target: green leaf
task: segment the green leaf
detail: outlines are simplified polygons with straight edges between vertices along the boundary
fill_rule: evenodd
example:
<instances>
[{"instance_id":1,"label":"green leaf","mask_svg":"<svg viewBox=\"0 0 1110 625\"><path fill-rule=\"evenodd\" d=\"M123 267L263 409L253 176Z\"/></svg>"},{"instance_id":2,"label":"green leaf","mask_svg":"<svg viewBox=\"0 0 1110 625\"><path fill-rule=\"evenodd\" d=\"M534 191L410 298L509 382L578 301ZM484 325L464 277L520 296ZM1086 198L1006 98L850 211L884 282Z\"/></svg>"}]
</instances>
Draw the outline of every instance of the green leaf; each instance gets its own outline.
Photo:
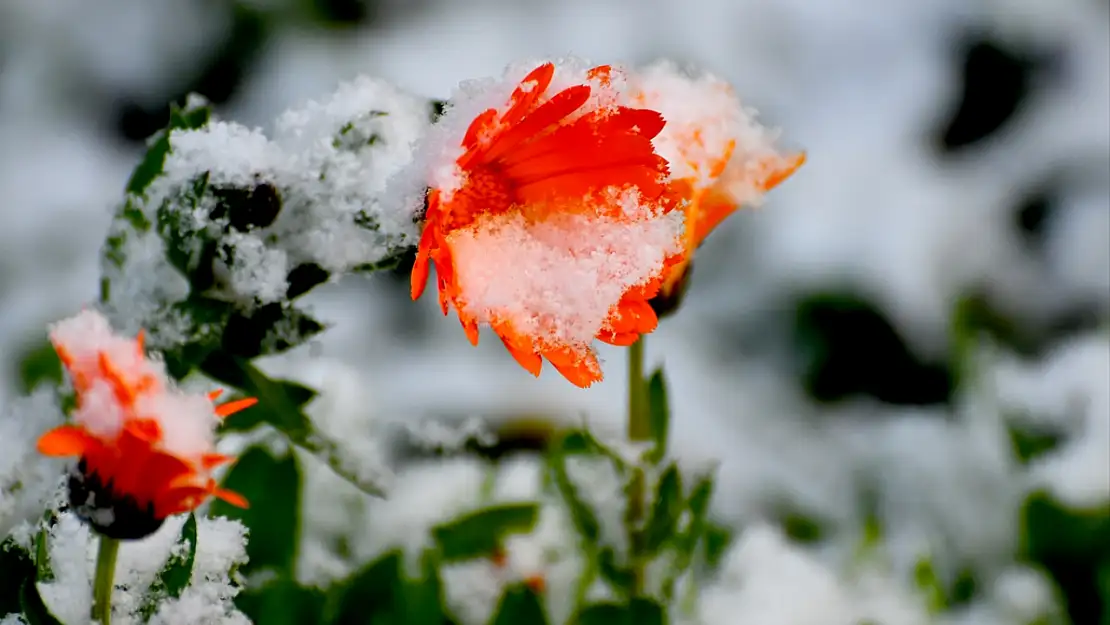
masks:
<instances>
[{"instance_id":1,"label":"green leaf","mask_svg":"<svg viewBox=\"0 0 1110 625\"><path fill-rule=\"evenodd\" d=\"M647 387L649 420L655 445L649 457L649 461L656 463L662 460L666 455L668 447L670 424L670 415L668 395L663 369L659 367L649 378Z\"/></svg>"},{"instance_id":2,"label":"green leaf","mask_svg":"<svg viewBox=\"0 0 1110 625\"><path fill-rule=\"evenodd\" d=\"M402 579L402 585L404 612L404 624L409 625L443 625L454 622L448 616L444 603L443 586L439 571L439 564L435 550L429 549L423 553L421 560L421 576L416 579Z\"/></svg>"},{"instance_id":3,"label":"green leaf","mask_svg":"<svg viewBox=\"0 0 1110 625\"><path fill-rule=\"evenodd\" d=\"M720 563L731 543L734 537L733 531L729 528L719 524L707 521L704 540L705 546L705 560L707 565L712 568L716 568Z\"/></svg>"},{"instance_id":4,"label":"green leaf","mask_svg":"<svg viewBox=\"0 0 1110 625\"><path fill-rule=\"evenodd\" d=\"M158 605L166 600L179 598L191 580L197 547L197 522L194 514L190 514L180 530L175 549L170 555L145 596L140 611L145 621L157 612Z\"/></svg>"},{"instance_id":5,"label":"green leaf","mask_svg":"<svg viewBox=\"0 0 1110 625\"><path fill-rule=\"evenodd\" d=\"M567 432L555 447L558 452L564 455L580 454L601 456L607 458L616 468L622 474L627 471L628 467L624 459L616 452L596 439L589 431L580 429Z\"/></svg>"},{"instance_id":6,"label":"green leaf","mask_svg":"<svg viewBox=\"0 0 1110 625\"><path fill-rule=\"evenodd\" d=\"M914 569L914 576L915 584L924 596L927 610L934 615L944 611L947 606L947 600L945 591L933 567L931 559L927 557L922 557L916 563Z\"/></svg>"},{"instance_id":7,"label":"green leaf","mask_svg":"<svg viewBox=\"0 0 1110 625\"><path fill-rule=\"evenodd\" d=\"M36 573L36 568L31 556L12 540L0 541L0 614L16 613L21 611L20 598L21 589L26 580L34 580Z\"/></svg>"},{"instance_id":8,"label":"green leaf","mask_svg":"<svg viewBox=\"0 0 1110 625\"><path fill-rule=\"evenodd\" d=\"M533 590L523 584L509 586L504 592L494 616L489 625L546 625L548 621L541 599Z\"/></svg>"},{"instance_id":9,"label":"green leaf","mask_svg":"<svg viewBox=\"0 0 1110 625\"><path fill-rule=\"evenodd\" d=\"M311 423L301 408L315 396L316 392L304 386L289 382L281 382L270 379L247 360L220 352L214 352L208 356L201 365L201 370L210 378L241 390L245 395L256 398L259 403L245 411L271 425L297 444L306 444L313 431Z\"/></svg>"},{"instance_id":10,"label":"green leaf","mask_svg":"<svg viewBox=\"0 0 1110 625\"><path fill-rule=\"evenodd\" d=\"M1037 431L1033 429L1016 427L1011 425L1007 428L1014 453L1018 461L1023 465L1055 449L1063 439L1063 435L1059 432L1044 430Z\"/></svg>"},{"instance_id":11,"label":"green leaf","mask_svg":"<svg viewBox=\"0 0 1110 625\"><path fill-rule=\"evenodd\" d=\"M785 534L794 541L803 544L812 544L821 541L825 533L825 523L812 513L801 510L793 503L781 502L776 507L776 516Z\"/></svg>"},{"instance_id":12,"label":"green leaf","mask_svg":"<svg viewBox=\"0 0 1110 625\"><path fill-rule=\"evenodd\" d=\"M624 604L612 603L595 603L580 610L573 621L575 625L637 625L631 622L630 607Z\"/></svg>"},{"instance_id":13,"label":"green leaf","mask_svg":"<svg viewBox=\"0 0 1110 625\"><path fill-rule=\"evenodd\" d=\"M50 561L49 555L48 542L50 525L53 515L53 511L48 511L44 516L44 520L42 526L36 535L35 544L35 558L36 580L42 582L48 582L54 580L54 575Z\"/></svg>"},{"instance_id":14,"label":"green leaf","mask_svg":"<svg viewBox=\"0 0 1110 625\"><path fill-rule=\"evenodd\" d=\"M190 109L183 109L171 104L169 127L156 135L142 160L133 172L127 184L127 193L134 195L143 195L152 181L162 174L165 158L170 149L169 135L175 129L197 129L204 126L208 122L210 115L210 110L207 106Z\"/></svg>"},{"instance_id":15,"label":"green leaf","mask_svg":"<svg viewBox=\"0 0 1110 625\"><path fill-rule=\"evenodd\" d=\"M326 329L326 326L291 304L271 303L257 308L249 314L235 313L230 316L224 331L222 346L223 351L233 356L250 359L260 356L278 354L303 344Z\"/></svg>"},{"instance_id":16,"label":"green leaf","mask_svg":"<svg viewBox=\"0 0 1110 625\"><path fill-rule=\"evenodd\" d=\"M579 496L577 487L570 478L566 468L567 455L560 450L553 450L549 458L549 463L554 483L562 498L567 505L571 515L572 521L585 546L589 547L597 544L600 534L600 522L595 513Z\"/></svg>"},{"instance_id":17,"label":"green leaf","mask_svg":"<svg viewBox=\"0 0 1110 625\"><path fill-rule=\"evenodd\" d=\"M160 349L170 375L178 380L184 379L219 347L233 309L229 303L192 295L183 301L175 302L167 312L167 316L173 319L183 338L180 343L172 346L165 346Z\"/></svg>"},{"instance_id":18,"label":"green leaf","mask_svg":"<svg viewBox=\"0 0 1110 625\"><path fill-rule=\"evenodd\" d=\"M506 534L527 532L533 529L538 518L538 505L533 503L521 503L500 505L479 510L435 527L432 531L443 562L448 563L490 556L498 550Z\"/></svg>"},{"instance_id":19,"label":"green leaf","mask_svg":"<svg viewBox=\"0 0 1110 625\"><path fill-rule=\"evenodd\" d=\"M211 514L240 520L249 530L249 540L247 544L248 563L243 567L244 574L265 570L289 577L294 575L297 549L300 531L299 516L302 492L302 481L300 467L291 452L277 458L264 448L255 446L248 449L231 469L224 480L223 487L243 495L251 506L247 509L241 509L219 500L212 503Z\"/></svg>"},{"instance_id":20,"label":"green leaf","mask_svg":"<svg viewBox=\"0 0 1110 625\"><path fill-rule=\"evenodd\" d=\"M156 210L157 231L165 243L166 259L189 281L193 294L200 294L215 285L214 263L220 253L217 240L211 237L196 220L196 212L204 210L204 204L208 190L208 174L204 173L166 199Z\"/></svg>"},{"instance_id":21,"label":"green leaf","mask_svg":"<svg viewBox=\"0 0 1110 625\"><path fill-rule=\"evenodd\" d=\"M400 551L391 551L359 570L340 587L337 592L338 599L328 612L325 622L331 625L402 624L403 608L400 604L403 581L402 571L403 559Z\"/></svg>"},{"instance_id":22,"label":"green leaf","mask_svg":"<svg viewBox=\"0 0 1110 625\"><path fill-rule=\"evenodd\" d=\"M656 486L653 509L642 542L644 555L654 556L675 536L679 520L685 508L680 474L677 465L672 462L661 476Z\"/></svg>"},{"instance_id":23,"label":"green leaf","mask_svg":"<svg viewBox=\"0 0 1110 625\"><path fill-rule=\"evenodd\" d=\"M597 561L598 571L605 580L624 596L628 596L633 592L636 579L633 571L617 561L615 550L609 546L599 552Z\"/></svg>"},{"instance_id":24,"label":"green leaf","mask_svg":"<svg viewBox=\"0 0 1110 625\"><path fill-rule=\"evenodd\" d=\"M62 365L51 343L47 340L43 340L17 358L18 362L19 388L24 394L28 394L41 384L47 384L55 386L61 383L63 378Z\"/></svg>"},{"instance_id":25,"label":"green leaf","mask_svg":"<svg viewBox=\"0 0 1110 625\"><path fill-rule=\"evenodd\" d=\"M684 506L689 516L689 524L684 531L675 536L673 543L676 553L674 564L666 574L663 584L664 597L668 600L672 599L678 577L692 566L699 546L706 533L709 524L708 515L709 507L714 487L714 480L709 474L697 479L693 486Z\"/></svg>"},{"instance_id":26,"label":"green leaf","mask_svg":"<svg viewBox=\"0 0 1110 625\"><path fill-rule=\"evenodd\" d=\"M615 603L611 602L596 603L586 607L580 611L573 621L575 625L663 625L667 622L665 612L661 605L652 600L641 597L637 597L628 602Z\"/></svg>"},{"instance_id":27,"label":"green leaf","mask_svg":"<svg viewBox=\"0 0 1110 625\"><path fill-rule=\"evenodd\" d=\"M666 621L665 611L662 605L652 600L638 597L634 599L630 602L629 611L631 615L631 623L638 625L663 625Z\"/></svg>"},{"instance_id":28,"label":"green leaf","mask_svg":"<svg viewBox=\"0 0 1110 625\"><path fill-rule=\"evenodd\" d=\"M34 579L27 578L23 583L20 592L20 607L23 615L29 625L62 625L61 621L53 615L43 601Z\"/></svg>"},{"instance_id":29,"label":"green leaf","mask_svg":"<svg viewBox=\"0 0 1110 625\"><path fill-rule=\"evenodd\" d=\"M1038 564L1045 569L1061 589L1071 622L1078 623L1094 623L1105 613L1107 600L1100 594L1099 573L1110 559L1110 504L1088 510L1070 509L1046 493L1035 493L1026 502L1022 512L1021 553L1024 559Z\"/></svg>"},{"instance_id":30,"label":"green leaf","mask_svg":"<svg viewBox=\"0 0 1110 625\"><path fill-rule=\"evenodd\" d=\"M248 617L252 623L271 625L301 625L307 623L318 623L325 608L326 594L320 589L301 586L294 580L282 577L270 581L258 588L249 588L241 592L235 599L236 607Z\"/></svg>"}]
</instances>

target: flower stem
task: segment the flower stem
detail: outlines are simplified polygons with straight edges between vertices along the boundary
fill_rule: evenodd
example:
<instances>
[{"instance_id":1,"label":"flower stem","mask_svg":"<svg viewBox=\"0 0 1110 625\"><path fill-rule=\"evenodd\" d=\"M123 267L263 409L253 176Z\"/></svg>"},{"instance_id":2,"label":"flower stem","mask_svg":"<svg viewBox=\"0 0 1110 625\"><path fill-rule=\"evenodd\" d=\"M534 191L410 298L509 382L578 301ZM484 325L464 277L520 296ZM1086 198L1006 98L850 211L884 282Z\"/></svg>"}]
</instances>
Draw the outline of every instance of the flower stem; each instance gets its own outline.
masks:
<instances>
[{"instance_id":1,"label":"flower stem","mask_svg":"<svg viewBox=\"0 0 1110 625\"><path fill-rule=\"evenodd\" d=\"M627 431L630 440L635 442L651 440L651 431L647 407L643 373L644 367L644 344L645 338L642 336L628 348L628 414Z\"/></svg>"},{"instance_id":2,"label":"flower stem","mask_svg":"<svg viewBox=\"0 0 1110 625\"><path fill-rule=\"evenodd\" d=\"M114 576L119 548L120 544L118 540L101 535L99 539L98 551L95 575L92 611L92 619L102 625L110 625L111 619L111 596L114 585Z\"/></svg>"},{"instance_id":3,"label":"flower stem","mask_svg":"<svg viewBox=\"0 0 1110 625\"><path fill-rule=\"evenodd\" d=\"M628 412L627 433L630 441L639 442L651 440L651 433L643 375L644 347L644 339L642 336L630 346L628 353ZM628 488L628 504L625 520L632 560L631 564L632 579L631 590L634 597L643 593L644 565L639 553L640 526L643 524L644 508L645 477L642 470L634 470Z\"/></svg>"}]
</instances>

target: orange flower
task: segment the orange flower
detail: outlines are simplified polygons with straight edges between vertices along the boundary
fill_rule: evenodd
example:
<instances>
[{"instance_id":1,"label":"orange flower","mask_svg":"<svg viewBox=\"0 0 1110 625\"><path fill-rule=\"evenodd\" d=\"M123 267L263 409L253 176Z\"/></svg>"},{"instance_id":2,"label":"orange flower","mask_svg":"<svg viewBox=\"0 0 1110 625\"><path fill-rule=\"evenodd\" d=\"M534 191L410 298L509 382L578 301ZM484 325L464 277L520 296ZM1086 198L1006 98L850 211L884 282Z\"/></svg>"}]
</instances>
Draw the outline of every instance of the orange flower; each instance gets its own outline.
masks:
<instances>
[{"instance_id":1,"label":"orange flower","mask_svg":"<svg viewBox=\"0 0 1110 625\"><path fill-rule=\"evenodd\" d=\"M70 507L99 533L118 539L139 539L157 530L166 517L194 509L211 495L243 508L248 504L240 495L218 488L210 472L233 459L214 452L213 435L218 419L253 405L257 400L245 399L214 407L211 402L219 395L218 391L205 396L187 394L171 386L160 363L146 359L141 333L135 341L114 335L106 320L96 312L85 311L52 327L51 340L73 383L77 399L71 422L53 429L39 438L38 449L43 455L80 458L69 478Z\"/></svg>"},{"instance_id":2,"label":"orange flower","mask_svg":"<svg viewBox=\"0 0 1110 625\"><path fill-rule=\"evenodd\" d=\"M421 297L432 264L436 268L440 303L445 315L453 306L471 343L477 344L480 323L491 327L522 367L537 376L545 358L573 384L585 387L603 378L592 343L595 338L614 345L629 345L659 322L648 302L657 293L669 263L676 262L681 251L681 214L671 212L678 200L668 185L668 165L651 143L665 123L655 110L631 107L623 74L605 65L590 69L547 63L533 69L492 109L475 103L489 93L462 94L439 122L443 135L460 130L445 141L449 161L431 164L425 223L412 276L412 297Z\"/></svg>"},{"instance_id":3,"label":"orange flower","mask_svg":"<svg viewBox=\"0 0 1110 625\"><path fill-rule=\"evenodd\" d=\"M710 75L691 77L668 63L659 63L637 74L634 101L640 105L660 111L668 123L654 140L656 148L670 165L672 190L683 198L685 217L684 253L668 272L660 297L670 297L680 283L696 249L714 228L742 205L757 205L764 194L794 173L805 161L805 153L782 154L774 145L775 135L755 123L752 111L744 109L731 87L723 81Z\"/></svg>"}]
</instances>

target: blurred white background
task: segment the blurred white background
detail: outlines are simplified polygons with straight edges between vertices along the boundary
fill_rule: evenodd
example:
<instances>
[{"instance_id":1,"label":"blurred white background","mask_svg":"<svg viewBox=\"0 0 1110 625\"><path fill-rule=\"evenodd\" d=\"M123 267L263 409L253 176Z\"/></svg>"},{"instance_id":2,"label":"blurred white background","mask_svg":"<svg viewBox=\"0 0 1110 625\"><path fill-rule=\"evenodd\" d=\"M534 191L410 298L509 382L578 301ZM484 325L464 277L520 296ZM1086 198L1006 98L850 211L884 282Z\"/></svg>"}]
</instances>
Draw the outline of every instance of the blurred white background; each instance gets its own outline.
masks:
<instances>
[{"instance_id":1,"label":"blurred white background","mask_svg":"<svg viewBox=\"0 0 1110 625\"><path fill-rule=\"evenodd\" d=\"M1037 479L1083 506L1110 497L1110 378L1105 325L1110 307L1110 16L1103 0L922 0L909 2L770 0L238 0L6 0L0 7L0 342L8 396L17 392L20 355L43 340L46 323L74 312L97 295L98 249L144 138L163 124L166 103L196 89L215 101L222 117L265 128L283 110L332 92L339 82L367 73L427 97L445 97L460 80L497 74L516 59L575 55L599 62L641 64L665 56L727 77L766 124L783 128L785 144L807 149L810 161L759 209L735 214L701 249L685 309L648 339L648 358L668 368L678 454L722 460L718 515L733 522L781 515L783 506L819 519L829 534L858 535L860 493L877 483L896 558L910 562L925 543L950 572L970 562L989 577L1012 565L1019 501ZM580 392L551 371L534 382L489 335L478 349L470 347L454 319L441 317L433 297L410 303L405 275L353 279L311 295L317 314L336 326L291 366L322 383L358 387L360 401L336 403L376 420L410 422L427 417L578 420L620 427L625 392L622 353L604 349L607 382ZM948 381L950 315L958 298L975 295L1013 330L995 352L996 393L953 394ZM1067 441L1037 465L1023 468L1012 457L1005 419L1031 413ZM350 377L311 372L323 358L355 372ZM848 547L831 540L830 559Z\"/></svg>"}]
</instances>

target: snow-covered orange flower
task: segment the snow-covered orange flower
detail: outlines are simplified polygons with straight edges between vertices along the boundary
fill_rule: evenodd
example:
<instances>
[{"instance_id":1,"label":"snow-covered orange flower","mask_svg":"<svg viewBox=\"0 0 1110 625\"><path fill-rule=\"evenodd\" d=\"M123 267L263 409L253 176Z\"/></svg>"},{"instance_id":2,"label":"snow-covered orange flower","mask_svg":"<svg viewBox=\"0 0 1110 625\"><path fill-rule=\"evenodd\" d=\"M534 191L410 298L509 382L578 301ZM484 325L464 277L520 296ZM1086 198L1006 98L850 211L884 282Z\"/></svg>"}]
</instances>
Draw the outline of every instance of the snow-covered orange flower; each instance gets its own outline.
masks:
<instances>
[{"instance_id":1,"label":"snow-covered orange flower","mask_svg":"<svg viewBox=\"0 0 1110 625\"><path fill-rule=\"evenodd\" d=\"M611 66L588 67L569 62L510 69L505 83L467 84L452 99L452 105L434 129L431 144L444 148L427 163L427 207L424 227L412 276L412 297L421 297L432 264L436 270L440 303L445 314L454 307L471 342L477 344L480 324L490 326L523 368L538 376L544 358L574 384L585 387L603 378L592 340L627 346L659 323L648 302L658 292L666 269L681 256L681 211L672 211L679 201L670 188L667 162L657 153L652 141L665 125L660 112L632 105L626 76Z\"/></svg>"},{"instance_id":2,"label":"snow-covered orange flower","mask_svg":"<svg viewBox=\"0 0 1110 625\"><path fill-rule=\"evenodd\" d=\"M662 297L670 297L682 279L696 249L723 220L743 205L758 206L764 194L794 173L806 161L804 152L783 153L774 146L776 134L760 126L754 119L754 112L743 107L729 84L709 74L693 76L664 61L635 73L633 101L639 105L660 111L667 123L654 140L656 151L669 162L671 187L682 197L685 216L684 248L682 258L669 271L661 292Z\"/></svg>"},{"instance_id":3,"label":"snow-covered orange flower","mask_svg":"<svg viewBox=\"0 0 1110 625\"><path fill-rule=\"evenodd\" d=\"M219 419L256 403L251 398L214 406L218 391L207 395L188 394L172 386L160 362L146 358L141 335L134 340L114 335L105 317L88 309L53 326L49 337L73 384L77 402L70 421L42 435L37 446L43 455L79 458L69 478L70 507L100 534L119 539L140 539L157 530L168 516L193 510L211 495L238 506L248 505L240 495L218 488L210 472L233 459L214 452L214 431Z\"/></svg>"}]
</instances>

